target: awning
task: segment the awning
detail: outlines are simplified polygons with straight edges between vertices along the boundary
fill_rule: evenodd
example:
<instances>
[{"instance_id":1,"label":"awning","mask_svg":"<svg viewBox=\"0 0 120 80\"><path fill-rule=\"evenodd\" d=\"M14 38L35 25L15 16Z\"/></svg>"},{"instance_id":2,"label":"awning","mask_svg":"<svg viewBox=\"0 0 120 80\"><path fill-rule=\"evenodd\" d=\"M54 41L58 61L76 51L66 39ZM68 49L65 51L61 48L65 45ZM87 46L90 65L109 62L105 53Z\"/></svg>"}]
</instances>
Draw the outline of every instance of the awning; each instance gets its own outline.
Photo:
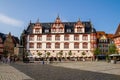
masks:
<instances>
[{"instance_id":1,"label":"awning","mask_svg":"<svg viewBox=\"0 0 120 80\"><path fill-rule=\"evenodd\" d=\"M111 56L120 56L120 54L110 54L112 55L108 55Z\"/></svg>"}]
</instances>

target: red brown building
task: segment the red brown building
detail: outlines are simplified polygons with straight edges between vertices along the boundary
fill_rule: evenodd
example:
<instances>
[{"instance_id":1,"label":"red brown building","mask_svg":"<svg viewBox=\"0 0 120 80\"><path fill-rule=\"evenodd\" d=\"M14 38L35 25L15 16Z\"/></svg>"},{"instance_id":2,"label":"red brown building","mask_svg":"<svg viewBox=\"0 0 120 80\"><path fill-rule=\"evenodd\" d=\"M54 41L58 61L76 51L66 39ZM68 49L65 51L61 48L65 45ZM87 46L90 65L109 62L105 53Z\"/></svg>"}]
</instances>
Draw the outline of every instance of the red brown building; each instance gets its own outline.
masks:
<instances>
[{"instance_id":1,"label":"red brown building","mask_svg":"<svg viewBox=\"0 0 120 80\"><path fill-rule=\"evenodd\" d=\"M119 53L120 53L120 24L119 24L117 29L114 35L114 42L116 46Z\"/></svg>"},{"instance_id":2,"label":"red brown building","mask_svg":"<svg viewBox=\"0 0 120 80\"><path fill-rule=\"evenodd\" d=\"M5 34L1 33L0 34L0 58L3 54L3 53L4 43L3 45L5 38Z\"/></svg>"},{"instance_id":3,"label":"red brown building","mask_svg":"<svg viewBox=\"0 0 120 80\"><path fill-rule=\"evenodd\" d=\"M18 55L19 51L19 39L16 37L11 35L11 33L8 34L8 35L1 33L0 34L0 56L6 55L10 55L10 56L14 55Z\"/></svg>"},{"instance_id":4,"label":"red brown building","mask_svg":"<svg viewBox=\"0 0 120 80\"><path fill-rule=\"evenodd\" d=\"M113 34L108 34L103 31L97 31L97 47L100 49L101 53L101 54L106 55L109 51L109 46L112 42L113 44Z\"/></svg>"}]
</instances>

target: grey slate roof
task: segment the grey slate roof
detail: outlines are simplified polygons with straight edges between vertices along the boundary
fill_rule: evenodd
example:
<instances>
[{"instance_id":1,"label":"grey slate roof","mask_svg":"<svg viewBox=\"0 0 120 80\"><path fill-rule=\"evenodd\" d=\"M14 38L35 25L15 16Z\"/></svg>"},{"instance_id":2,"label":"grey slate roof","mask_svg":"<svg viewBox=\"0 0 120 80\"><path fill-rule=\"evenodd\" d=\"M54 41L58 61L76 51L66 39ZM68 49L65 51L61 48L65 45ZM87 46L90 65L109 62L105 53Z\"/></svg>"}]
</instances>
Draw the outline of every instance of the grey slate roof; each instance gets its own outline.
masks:
<instances>
[{"instance_id":1,"label":"grey slate roof","mask_svg":"<svg viewBox=\"0 0 120 80\"><path fill-rule=\"evenodd\" d=\"M54 23L55 22L51 23L40 23L42 26L42 34L47 34L51 33L51 28ZM96 32L95 28L92 27L91 22L87 21L89 22L82 22L84 26L85 24L85 33L89 33L88 34L93 32L94 34ZM75 26L76 22L62 22L64 25L65 30L64 33L67 33L66 29L67 31L67 29L71 29L71 33L74 33L74 24ZM30 23L27 28L27 30L26 28L27 34L33 34L32 30L35 24L36 23ZM49 33L45 33L45 29L48 29L49 31Z\"/></svg>"},{"instance_id":2,"label":"grey slate roof","mask_svg":"<svg viewBox=\"0 0 120 80\"><path fill-rule=\"evenodd\" d=\"M0 33L0 37L1 37L3 42L4 42L6 38L6 34Z\"/></svg>"}]
</instances>

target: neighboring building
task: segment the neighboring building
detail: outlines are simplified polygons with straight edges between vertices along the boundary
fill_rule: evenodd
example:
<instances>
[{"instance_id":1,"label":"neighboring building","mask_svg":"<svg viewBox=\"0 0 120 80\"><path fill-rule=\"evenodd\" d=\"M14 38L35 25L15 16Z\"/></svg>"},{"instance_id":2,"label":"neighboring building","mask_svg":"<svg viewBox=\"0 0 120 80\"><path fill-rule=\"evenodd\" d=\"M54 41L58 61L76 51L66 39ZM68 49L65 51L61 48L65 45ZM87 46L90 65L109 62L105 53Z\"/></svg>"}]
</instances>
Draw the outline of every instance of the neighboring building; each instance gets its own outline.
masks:
<instances>
[{"instance_id":1,"label":"neighboring building","mask_svg":"<svg viewBox=\"0 0 120 80\"><path fill-rule=\"evenodd\" d=\"M0 58L2 56L3 52L3 41L1 35L0 37Z\"/></svg>"},{"instance_id":2,"label":"neighboring building","mask_svg":"<svg viewBox=\"0 0 120 80\"><path fill-rule=\"evenodd\" d=\"M0 34L0 56L1 58L3 54L3 50L4 46L3 44L5 39L5 34L1 33Z\"/></svg>"},{"instance_id":3,"label":"neighboring building","mask_svg":"<svg viewBox=\"0 0 120 80\"><path fill-rule=\"evenodd\" d=\"M113 44L113 34L107 34L103 31L97 31L97 46L100 50L102 55L103 54L106 55L109 51L109 46L112 42Z\"/></svg>"},{"instance_id":4,"label":"neighboring building","mask_svg":"<svg viewBox=\"0 0 120 80\"><path fill-rule=\"evenodd\" d=\"M119 24L117 29L114 35L114 42L117 48L118 53L120 53L120 24Z\"/></svg>"},{"instance_id":5,"label":"neighboring building","mask_svg":"<svg viewBox=\"0 0 120 80\"><path fill-rule=\"evenodd\" d=\"M8 55L9 56L11 56L18 55L19 51L19 46L18 48L19 43L19 39L18 38L11 35L11 33L9 33L6 37L5 41L4 42L4 53Z\"/></svg>"},{"instance_id":6,"label":"neighboring building","mask_svg":"<svg viewBox=\"0 0 120 80\"><path fill-rule=\"evenodd\" d=\"M61 21L58 15L55 21L56 22L50 23L41 23L38 21L35 23L30 23L25 31L27 33L24 33L24 39L26 39L25 41L21 41L25 43L26 43L25 47L27 51L30 54L35 57L38 57L37 53L40 52L42 53L42 57L46 56L46 53L49 52L50 52L50 56L48 57L59 57L58 53L61 51L63 52L62 58L63 57L69 57L69 51L73 52L72 53L71 57L83 57L82 53L85 52L85 55L83 56L89 57L93 57L94 54L93 53L94 48L96 48L96 32L94 28L92 26L90 21L82 22L79 20L76 22L61 22Z\"/></svg>"},{"instance_id":7,"label":"neighboring building","mask_svg":"<svg viewBox=\"0 0 120 80\"><path fill-rule=\"evenodd\" d=\"M15 55L19 55L19 41L18 37L12 36L14 44L14 53Z\"/></svg>"}]
</instances>

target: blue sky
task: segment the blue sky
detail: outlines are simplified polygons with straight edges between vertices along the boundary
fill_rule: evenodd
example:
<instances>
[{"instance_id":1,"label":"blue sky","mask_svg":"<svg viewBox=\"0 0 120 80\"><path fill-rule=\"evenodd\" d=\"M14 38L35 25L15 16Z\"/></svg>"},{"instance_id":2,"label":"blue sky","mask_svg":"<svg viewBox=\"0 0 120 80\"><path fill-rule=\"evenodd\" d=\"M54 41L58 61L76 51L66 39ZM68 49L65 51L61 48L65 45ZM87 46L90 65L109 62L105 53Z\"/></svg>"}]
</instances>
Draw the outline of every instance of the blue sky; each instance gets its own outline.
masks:
<instances>
[{"instance_id":1,"label":"blue sky","mask_svg":"<svg viewBox=\"0 0 120 80\"><path fill-rule=\"evenodd\" d=\"M54 22L58 14L63 22L65 21L72 22L78 21L79 17L81 21L87 21L91 20L92 23L97 31L104 31L107 33L112 33L114 34L118 25L120 22L120 0L0 0L0 32L5 33L7 33L6 34L10 32L14 35L19 37L24 28L25 28L28 26L30 19L32 22L36 22L39 17L40 22Z\"/></svg>"}]
</instances>

